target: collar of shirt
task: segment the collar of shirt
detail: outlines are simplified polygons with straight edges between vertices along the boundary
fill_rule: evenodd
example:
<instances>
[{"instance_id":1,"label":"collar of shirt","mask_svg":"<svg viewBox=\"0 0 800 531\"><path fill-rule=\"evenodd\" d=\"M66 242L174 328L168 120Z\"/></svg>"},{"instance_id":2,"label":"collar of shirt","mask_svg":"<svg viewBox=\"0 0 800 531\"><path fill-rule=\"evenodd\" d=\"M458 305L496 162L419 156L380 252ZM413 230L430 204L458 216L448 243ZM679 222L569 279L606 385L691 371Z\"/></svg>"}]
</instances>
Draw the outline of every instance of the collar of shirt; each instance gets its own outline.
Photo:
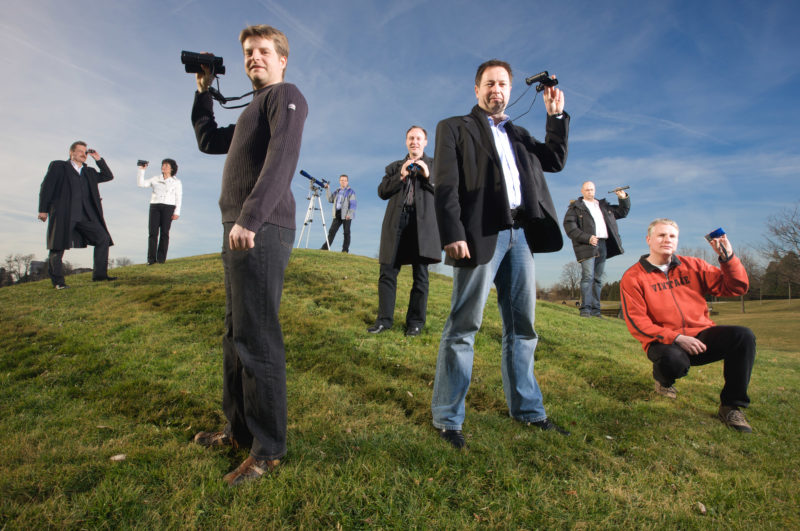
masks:
<instances>
[{"instance_id":1,"label":"collar of shirt","mask_svg":"<svg viewBox=\"0 0 800 531\"><path fill-rule=\"evenodd\" d=\"M499 156L508 195L509 207L512 209L519 207L521 203L521 188L519 176L519 172L509 138L505 129L505 124L510 120L506 117L496 125L490 116L487 117L496 149Z\"/></svg>"},{"instance_id":2,"label":"collar of shirt","mask_svg":"<svg viewBox=\"0 0 800 531\"><path fill-rule=\"evenodd\" d=\"M80 175L82 170L83 164L80 164L72 160L70 160L70 162L75 170Z\"/></svg>"}]
</instances>

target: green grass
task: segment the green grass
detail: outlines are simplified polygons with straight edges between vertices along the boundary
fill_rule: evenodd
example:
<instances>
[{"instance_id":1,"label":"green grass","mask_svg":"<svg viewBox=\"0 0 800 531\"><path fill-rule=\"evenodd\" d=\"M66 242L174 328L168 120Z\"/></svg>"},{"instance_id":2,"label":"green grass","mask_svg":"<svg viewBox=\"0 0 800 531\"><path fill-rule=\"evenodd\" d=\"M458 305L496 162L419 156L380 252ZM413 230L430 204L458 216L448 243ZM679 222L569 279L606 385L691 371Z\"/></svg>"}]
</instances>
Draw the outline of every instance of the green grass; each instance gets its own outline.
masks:
<instances>
[{"instance_id":1,"label":"green grass","mask_svg":"<svg viewBox=\"0 0 800 531\"><path fill-rule=\"evenodd\" d=\"M501 327L496 307L490 299L476 344L476 360L464 427L470 450L456 453L430 427L430 400L439 336L449 309L450 278L432 274L428 324L420 338L405 338L401 326L375 337L364 332L377 313L377 261L338 253L295 250L288 271L281 315L287 347L289 407L289 453L275 476L231 490L220 479L247 455L238 450L205 450L189 442L196 431L221 427L221 336L224 305L221 264L217 255L174 260L162 266L133 266L115 270L119 281L93 284L87 274L68 278L71 289L58 293L45 282L3 288L0 297L0 528L311 528L548 528L771 529L800 527L799 365L796 340L800 319L796 306L785 310L751 302L745 315L734 302L719 306L718 322L750 325L758 334L759 350L750 390L753 405L746 413L756 432L747 436L725 428L714 418L722 380L720 363L694 369L677 386L680 396L674 402L652 396L651 366L620 320L581 320L573 308L547 303L537 305L537 374L550 416L573 431L570 437L533 430L509 419L503 396L498 357ZM397 323L402 323L411 279L405 267L399 278ZM110 461L115 454L126 454L124 462Z\"/></svg>"}]
</instances>

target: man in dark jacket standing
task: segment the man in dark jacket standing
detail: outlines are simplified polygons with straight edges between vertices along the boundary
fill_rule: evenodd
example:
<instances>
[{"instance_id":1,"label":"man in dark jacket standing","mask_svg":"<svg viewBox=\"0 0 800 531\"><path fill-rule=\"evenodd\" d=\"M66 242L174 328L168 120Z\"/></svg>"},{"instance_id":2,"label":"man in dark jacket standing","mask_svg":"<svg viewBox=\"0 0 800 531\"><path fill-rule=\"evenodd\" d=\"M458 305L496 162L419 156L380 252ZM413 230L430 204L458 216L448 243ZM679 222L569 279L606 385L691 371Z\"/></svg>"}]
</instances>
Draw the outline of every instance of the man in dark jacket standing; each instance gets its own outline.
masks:
<instances>
[{"instance_id":1,"label":"man in dark jacket standing","mask_svg":"<svg viewBox=\"0 0 800 531\"><path fill-rule=\"evenodd\" d=\"M582 271L581 284L581 297L580 316L585 317L602 317L600 301L605 261L624 252L622 247L616 220L627 216L630 208L630 198L624 190L615 190L620 202L617 206L609 205L605 199L595 200L595 187L594 182L588 181L582 184L582 197L571 201L564 218L563 224L565 231L572 242L577 261L581 264Z\"/></svg>"},{"instance_id":2,"label":"man in dark jacket standing","mask_svg":"<svg viewBox=\"0 0 800 531\"><path fill-rule=\"evenodd\" d=\"M368 328L368 332L376 334L392 328L395 305L397 277L403 264L411 264L413 269L413 282L406 318L406 336L418 336L425 324L428 290L428 264L441 262L441 247L435 215L434 192L430 179L434 160L423 153L427 142L427 132L422 127L414 125L408 130L406 136L407 156L388 165L378 189L378 197L388 201L382 227L379 260L380 264L378 316L374 325Z\"/></svg>"},{"instance_id":3,"label":"man in dark jacket standing","mask_svg":"<svg viewBox=\"0 0 800 531\"><path fill-rule=\"evenodd\" d=\"M555 87L547 87L543 93L547 114L545 142L538 142L524 129L512 123L504 112L510 95L512 76L510 65L503 61L491 60L479 65L474 87L477 104L468 115L448 118L438 123L436 137L434 183L437 220L447 264L453 265L453 286L450 314L444 327L438 355L432 401L433 424L442 438L456 448L464 448L465 440L461 430L465 415L465 398L470 384L474 350L474 338L481 325L484 307L493 282L496 287L498 303L503 325L501 356L503 386L511 418L538 428L568 434L547 417L540 388L534 374L534 354L538 339L534 326L536 290L533 252L553 252L562 248L563 242L555 211L543 172L558 172L565 166L569 117L564 111L564 94Z\"/></svg>"},{"instance_id":4,"label":"man in dark jacket standing","mask_svg":"<svg viewBox=\"0 0 800 531\"><path fill-rule=\"evenodd\" d=\"M63 251L75 247L84 248L88 244L94 246L94 266L92 280L97 281L113 280L117 277L108 277L107 270L109 246L113 244L104 219L98 183L112 181L113 175L107 164L95 150L88 150L86 142L76 141L70 146L69 161L51 161L40 190L38 219L44 222L49 220L47 231L47 247L50 251L48 259L48 273L56 290L66 289L63 268ZM87 155L91 155L95 160L100 172L86 165Z\"/></svg>"}]
</instances>

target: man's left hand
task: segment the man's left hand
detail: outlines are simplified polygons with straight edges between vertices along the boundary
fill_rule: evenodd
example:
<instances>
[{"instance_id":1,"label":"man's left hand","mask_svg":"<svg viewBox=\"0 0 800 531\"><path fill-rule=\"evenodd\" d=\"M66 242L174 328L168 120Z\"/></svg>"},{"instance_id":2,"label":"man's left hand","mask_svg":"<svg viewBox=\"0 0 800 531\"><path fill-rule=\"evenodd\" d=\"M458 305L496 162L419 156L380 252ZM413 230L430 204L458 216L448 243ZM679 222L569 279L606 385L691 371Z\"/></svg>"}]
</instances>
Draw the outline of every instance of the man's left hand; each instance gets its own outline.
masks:
<instances>
[{"instance_id":1,"label":"man's left hand","mask_svg":"<svg viewBox=\"0 0 800 531\"><path fill-rule=\"evenodd\" d=\"M733 254L732 246L727 237L727 234L723 234L721 237L710 240L709 243L714 251L721 257L724 259L730 258ZM722 252L724 248L725 253Z\"/></svg>"},{"instance_id":2,"label":"man's left hand","mask_svg":"<svg viewBox=\"0 0 800 531\"><path fill-rule=\"evenodd\" d=\"M172 220L176 220L179 219L179 215L172 215L171 218Z\"/></svg>"},{"instance_id":3,"label":"man's left hand","mask_svg":"<svg viewBox=\"0 0 800 531\"><path fill-rule=\"evenodd\" d=\"M254 238L255 232L249 230L235 223L229 234L229 246L231 250L247 250L254 247Z\"/></svg>"},{"instance_id":4,"label":"man's left hand","mask_svg":"<svg viewBox=\"0 0 800 531\"><path fill-rule=\"evenodd\" d=\"M624 199L626 198L628 194L623 190L616 190L616 194L619 199Z\"/></svg>"},{"instance_id":5,"label":"man's left hand","mask_svg":"<svg viewBox=\"0 0 800 531\"><path fill-rule=\"evenodd\" d=\"M88 154L97 161L98 160L100 160L101 156L95 150Z\"/></svg>"},{"instance_id":6,"label":"man's left hand","mask_svg":"<svg viewBox=\"0 0 800 531\"><path fill-rule=\"evenodd\" d=\"M690 336L678 335L675 339L674 343L678 345L682 349L691 355L697 355L707 350L706 345L698 339Z\"/></svg>"},{"instance_id":7,"label":"man's left hand","mask_svg":"<svg viewBox=\"0 0 800 531\"><path fill-rule=\"evenodd\" d=\"M548 115L558 115L563 113L564 105L564 95L562 91L554 86L552 87L546 87L543 94L545 104ZM551 78L555 79L555 74Z\"/></svg>"}]
</instances>

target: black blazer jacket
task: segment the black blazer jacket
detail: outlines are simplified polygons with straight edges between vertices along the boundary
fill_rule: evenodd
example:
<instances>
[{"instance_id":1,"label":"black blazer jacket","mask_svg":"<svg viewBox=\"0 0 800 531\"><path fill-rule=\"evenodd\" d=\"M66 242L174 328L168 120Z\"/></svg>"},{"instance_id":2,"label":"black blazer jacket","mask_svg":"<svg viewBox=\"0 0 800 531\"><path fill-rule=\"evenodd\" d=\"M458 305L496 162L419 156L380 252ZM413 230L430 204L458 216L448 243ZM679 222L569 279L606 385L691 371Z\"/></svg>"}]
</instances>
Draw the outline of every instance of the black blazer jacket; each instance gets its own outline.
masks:
<instances>
[{"instance_id":1,"label":"black blazer jacket","mask_svg":"<svg viewBox=\"0 0 800 531\"><path fill-rule=\"evenodd\" d=\"M452 117L438 123L436 135L434 180L436 213L442 246L458 241L467 241L471 258L458 260L446 257L446 263L457 267L482 265L489 262L495 250L497 233L511 227L513 223L500 161L493 140L486 113L476 105L469 115ZM556 213L543 172L559 172L566 163L569 117L565 112L561 118L547 117L545 143L537 141L525 129L508 122L505 126L515 157L520 175L522 202L525 218L522 224L531 253L554 252L562 249L563 241Z\"/></svg>"}]
</instances>

